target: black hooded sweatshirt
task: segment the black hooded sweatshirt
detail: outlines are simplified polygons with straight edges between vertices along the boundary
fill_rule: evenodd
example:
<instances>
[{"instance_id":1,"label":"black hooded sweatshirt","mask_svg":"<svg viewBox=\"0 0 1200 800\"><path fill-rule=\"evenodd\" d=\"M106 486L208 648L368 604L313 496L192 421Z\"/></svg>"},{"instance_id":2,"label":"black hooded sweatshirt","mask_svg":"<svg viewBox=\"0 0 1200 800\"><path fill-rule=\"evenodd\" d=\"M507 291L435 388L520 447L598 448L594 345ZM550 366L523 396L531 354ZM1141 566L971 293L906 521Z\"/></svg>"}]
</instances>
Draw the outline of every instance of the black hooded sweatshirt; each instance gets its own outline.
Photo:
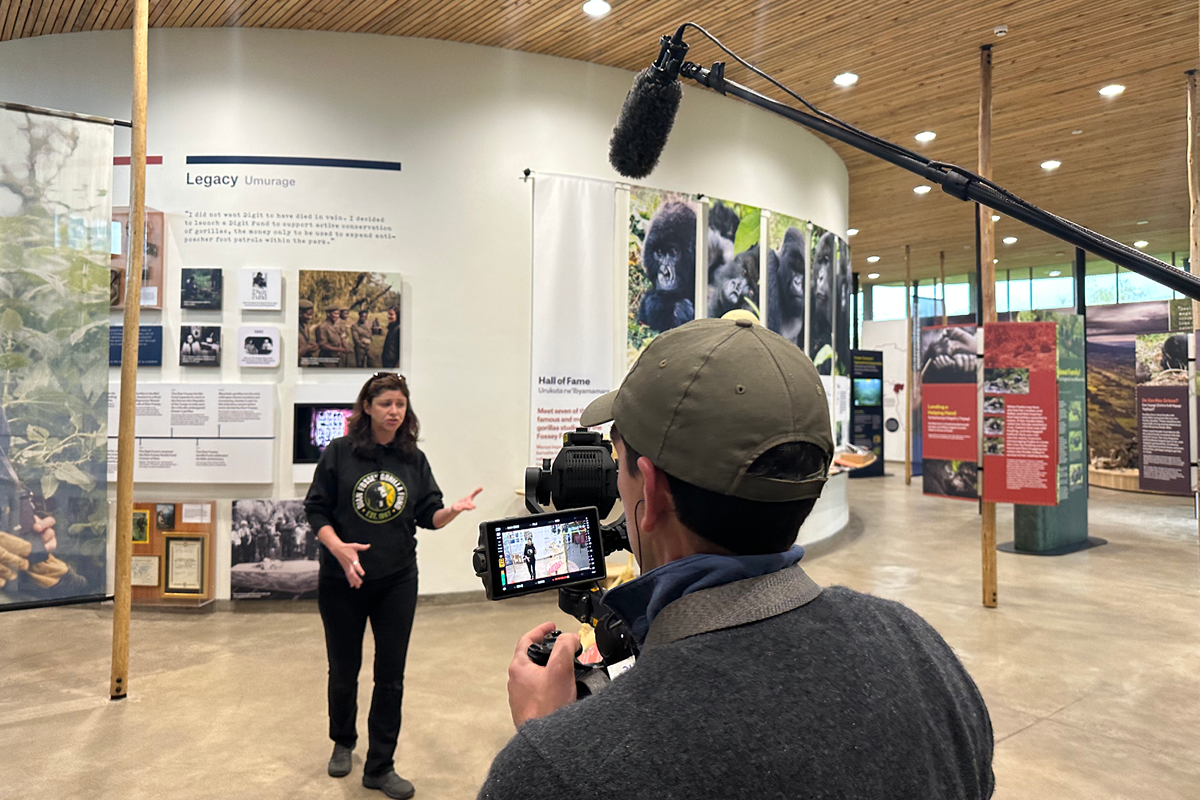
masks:
<instances>
[{"instance_id":1,"label":"black hooded sweatshirt","mask_svg":"<svg viewBox=\"0 0 1200 800\"><path fill-rule=\"evenodd\" d=\"M433 530L433 516L443 505L443 496L435 480L425 454L418 449L409 457L392 448L374 444L366 457L355 451L350 438L345 436L333 440L325 449L318 463L305 502L306 515L313 530L318 531L325 525L331 525L342 541L372 545L358 555L366 581L379 580L411 567L416 563L416 526ZM320 572L322 578L345 578L344 571L335 556L322 544Z\"/></svg>"}]
</instances>

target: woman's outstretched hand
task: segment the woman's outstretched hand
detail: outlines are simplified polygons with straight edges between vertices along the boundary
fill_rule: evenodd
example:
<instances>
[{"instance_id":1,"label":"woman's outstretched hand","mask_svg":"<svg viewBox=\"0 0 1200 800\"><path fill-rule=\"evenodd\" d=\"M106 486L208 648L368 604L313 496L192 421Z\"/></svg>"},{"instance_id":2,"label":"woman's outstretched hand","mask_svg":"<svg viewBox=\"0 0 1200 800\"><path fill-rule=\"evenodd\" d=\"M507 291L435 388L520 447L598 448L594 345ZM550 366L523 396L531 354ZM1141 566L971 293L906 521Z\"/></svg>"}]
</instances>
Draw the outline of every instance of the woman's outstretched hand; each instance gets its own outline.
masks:
<instances>
[{"instance_id":1,"label":"woman's outstretched hand","mask_svg":"<svg viewBox=\"0 0 1200 800\"><path fill-rule=\"evenodd\" d=\"M370 545L350 542L342 544L333 551L344 571L348 581L352 588L362 587L364 572L359 560L359 553L370 548Z\"/></svg>"},{"instance_id":2,"label":"woman's outstretched hand","mask_svg":"<svg viewBox=\"0 0 1200 800\"><path fill-rule=\"evenodd\" d=\"M474 501L477 495L483 490L481 486L465 497L456 502L451 506L451 510L457 514L466 511L476 510L476 506Z\"/></svg>"}]
</instances>

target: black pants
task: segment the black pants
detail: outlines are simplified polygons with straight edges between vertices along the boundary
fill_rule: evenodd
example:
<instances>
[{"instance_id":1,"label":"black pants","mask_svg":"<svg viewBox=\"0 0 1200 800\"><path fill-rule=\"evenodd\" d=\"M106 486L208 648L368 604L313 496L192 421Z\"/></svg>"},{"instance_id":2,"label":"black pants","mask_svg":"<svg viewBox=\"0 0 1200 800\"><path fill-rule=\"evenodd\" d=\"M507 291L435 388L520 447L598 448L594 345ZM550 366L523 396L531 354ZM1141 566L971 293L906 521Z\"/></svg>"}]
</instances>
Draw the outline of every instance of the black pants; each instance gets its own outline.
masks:
<instances>
[{"instance_id":1,"label":"black pants","mask_svg":"<svg viewBox=\"0 0 1200 800\"><path fill-rule=\"evenodd\" d=\"M536 559L526 559L527 566L531 579L536 577L535 573L535 569Z\"/></svg>"},{"instance_id":2,"label":"black pants","mask_svg":"<svg viewBox=\"0 0 1200 800\"><path fill-rule=\"evenodd\" d=\"M394 754L401 725L404 670L417 599L417 570L415 566L386 578L366 581L359 589L351 588L344 577L320 579L318 594L318 605L324 626L329 670L328 684L329 736L335 742L353 748L357 739L356 723L358 678L362 659L362 646L366 623L370 620L375 643L374 687L368 721L369 746L364 769L364 774L379 775L394 769Z\"/></svg>"}]
</instances>

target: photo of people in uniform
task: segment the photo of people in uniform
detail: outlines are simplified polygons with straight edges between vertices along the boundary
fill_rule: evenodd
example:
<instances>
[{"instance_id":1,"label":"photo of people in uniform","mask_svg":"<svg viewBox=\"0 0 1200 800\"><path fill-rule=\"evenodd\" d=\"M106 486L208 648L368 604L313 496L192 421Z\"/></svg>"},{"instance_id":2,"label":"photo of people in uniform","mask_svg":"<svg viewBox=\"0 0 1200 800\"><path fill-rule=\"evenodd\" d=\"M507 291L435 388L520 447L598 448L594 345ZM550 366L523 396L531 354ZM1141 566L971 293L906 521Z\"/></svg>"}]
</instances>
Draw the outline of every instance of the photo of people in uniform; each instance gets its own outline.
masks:
<instances>
[{"instance_id":1,"label":"photo of people in uniform","mask_svg":"<svg viewBox=\"0 0 1200 800\"><path fill-rule=\"evenodd\" d=\"M398 368L400 357L400 304L402 280L398 274L368 272L302 271L299 276L299 299L298 364L302 367L342 368Z\"/></svg>"},{"instance_id":2,"label":"photo of people in uniform","mask_svg":"<svg viewBox=\"0 0 1200 800\"><path fill-rule=\"evenodd\" d=\"M319 564L317 538L307 520L301 499L275 500L243 500L233 501L231 545L231 595L234 600L255 599L306 599L316 597Z\"/></svg>"}]
</instances>

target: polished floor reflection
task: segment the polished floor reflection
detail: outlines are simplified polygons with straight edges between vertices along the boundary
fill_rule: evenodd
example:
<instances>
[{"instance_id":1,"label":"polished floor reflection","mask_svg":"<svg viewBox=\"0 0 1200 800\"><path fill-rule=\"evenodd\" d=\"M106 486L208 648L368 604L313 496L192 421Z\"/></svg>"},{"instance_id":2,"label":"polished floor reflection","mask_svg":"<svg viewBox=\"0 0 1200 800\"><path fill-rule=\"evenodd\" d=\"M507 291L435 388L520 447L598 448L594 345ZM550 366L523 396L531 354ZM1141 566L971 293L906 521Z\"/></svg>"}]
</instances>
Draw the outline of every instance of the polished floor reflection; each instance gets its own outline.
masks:
<instances>
[{"instance_id":1,"label":"polished floor reflection","mask_svg":"<svg viewBox=\"0 0 1200 800\"><path fill-rule=\"evenodd\" d=\"M965 662L987 699L996 733L997 799L1200 798L1200 554L1191 500L1092 490L1091 533L1109 540L1109 546L1051 559L999 553L999 609L980 605L979 520L973 503L925 497L898 477L851 481L852 524L835 542L813 548L803 563L819 583L840 584L905 602L939 629ZM134 612L131 698L118 704L107 702L110 613L104 606L50 609L0 614L0 797L107 798L379 798L360 786L361 746L352 776L338 781L323 774L330 747L324 735L324 658L320 623L311 604L272 605L199 616ZM505 699L505 668L517 636L544 619L569 624L548 598L530 598L498 604L421 605L411 648L399 769L415 783L421 798L472 798L494 754L512 734ZM1011 537L1011 509L1000 508L1001 541ZM361 684L363 724L370 679Z\"/></svg>"}]
</instances>

